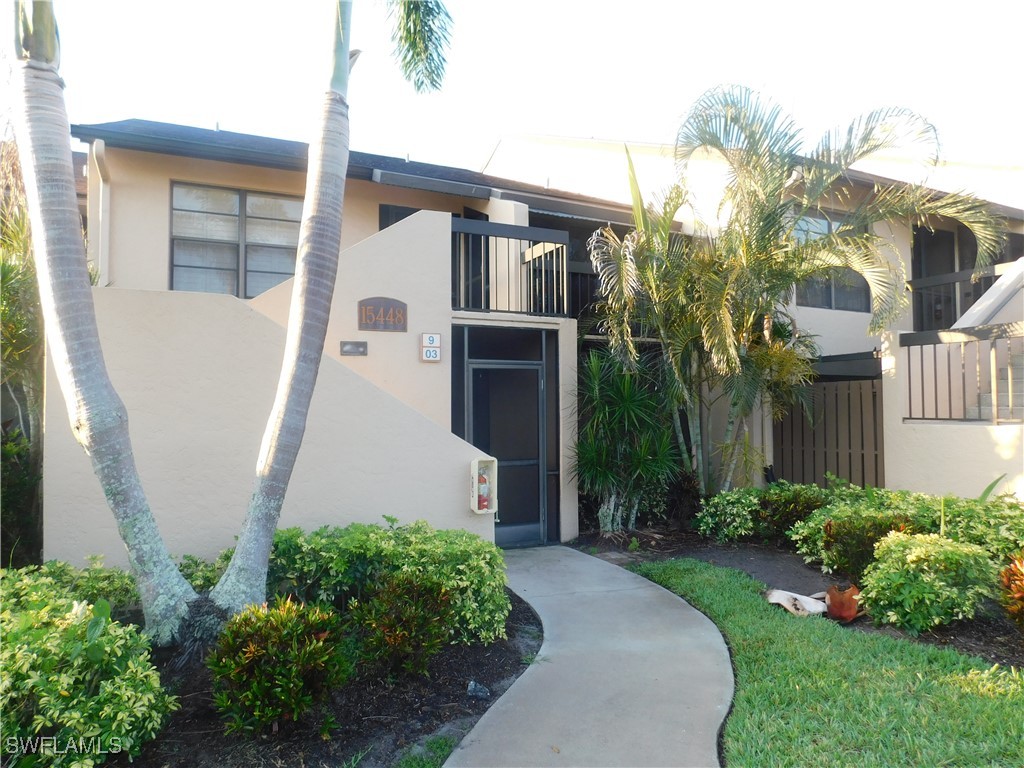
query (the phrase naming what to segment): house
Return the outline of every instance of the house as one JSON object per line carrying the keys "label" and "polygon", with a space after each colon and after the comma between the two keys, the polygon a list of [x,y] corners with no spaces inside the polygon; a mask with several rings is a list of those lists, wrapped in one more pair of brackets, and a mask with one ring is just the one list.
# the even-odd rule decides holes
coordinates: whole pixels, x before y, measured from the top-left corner
{"label": "house", "polygon": [[[596,284],[584,243],[601,225],[630,226],[629,204],[463,170],[351,152],[347,184],[341,262],[320,378],[281,524],[309,526],[365,521],[427,519],[439,527],[464,527],[505,546],[567,541],[578,534],[577,493],[571,467],[574,435],[577,337],[589,332],[588,311]],[[260,438],[273,395],[287,319],[305,171],[304,143],[136,120],[72,127],[72,136],[88,144],[88,255],[98,274],[97,311],[108,368],[128,408],[141,477],[171,552],[210,555],[231,544],[244,514]],[[53,427],[64,411],[56,386],[47,389],[44,556],[77,559],[93,552],[122,563],[112,520],[86,460],[66,429]],[[831,378],[878,380],[896,338],[867,338],[863,298],[854,287],[829,283],[806,288],[795,307],[824,342],[823,372]],[[978,298],[968,282],[970,250],[962,233],[940,225],[935,242],[894,223],[893,242],[924,290],[955,290],[937,312],[925,303],[895,331],[940,332]],[[948,412],[928,428],[979,430],[978,459],[993,457],[993,441],[1010,452],[1000,463],[989,461],[973,488],[999,466],[1010,466],[1006,486],[1024,494],[1017,395],[1011,392],[1008,412],[973,402],[977,410]],[[903,471],[889,449],[910,413],[895,393],[885,399],[885,452],[876,451],[887,479]],[[1021,391],[1014,353],[998,342],[994,377],[977,381],[977,389],[1007,381],[992,400],[1001,404],[1007,390]],[[769,422],[756,434],[769,464],[795,450]],[[478,509],[478,469],[497,467],[497,495],[488,509]],[[1008,211],[1015,228],[1007,260],[1021,256],[1021,211]],[[948,441],[951,455],[970,441],[961,435],[924,439],[932,451]],[[1000,312],[1019,315],[1020,302],[1009,298]],[[1010,326],[1011,344],[1020,345],[1020,326]]]}

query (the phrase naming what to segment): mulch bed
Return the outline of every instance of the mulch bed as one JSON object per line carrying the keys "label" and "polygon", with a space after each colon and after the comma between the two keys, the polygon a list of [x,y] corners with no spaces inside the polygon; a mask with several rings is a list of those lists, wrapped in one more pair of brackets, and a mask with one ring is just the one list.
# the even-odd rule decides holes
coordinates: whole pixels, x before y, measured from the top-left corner
{"label": "mulch bed", "polygon": [[[742,571],[771,587],[806,595],[824,591],[833,584],[844,586],[849,583],[835,578],[804,562],[801,556],[784,547],[749,543],[718,545],[690,532],[678,529],[665,528],[640,531],[609,537],[593,532],[582,535],[571,546],[619,563],[676,557],[689,557]],[[1024,631],[1010,619],[1000,606],[990,602],[974,620],[956,622],[913,637],[891,626],[875,626],[869,617],[862,617],[846,625],[852,630],[880,633],[949,648],[981,658],[991,663],[1024,669]],[[630,552],[631,540],[635,538],[636,543]]]}
{"label": "mulch bed", "polygon": [[[306,722],[284,724],[278,734],[253,737],[225,734],[223,722],[212,705],[210,674],[203,666],[186,678],[170,682],[181,705],[156,740],[145,745],[140,756],[130,763],[125,755],[107,764],[147,768],[186,766],[193,768],[236,768],[341,766],[358,754],[369,750],[359,763],[360,768],[392,765],[407,749],[435,734],[451,734],[457,742],[525,669],[542,642],[540,619],[526,603],[510,592],[512,610],[506,624],[508,639],[486,644],[448,646],[429,662],[429,677],[404,677],[393,679],[370,673],[336,691],[318,714],[311,713]],[[482,699],[468,695],[471,680],[487,688],[490,694]],[[320,724],[328,714],[338,726],[322,736]]]}

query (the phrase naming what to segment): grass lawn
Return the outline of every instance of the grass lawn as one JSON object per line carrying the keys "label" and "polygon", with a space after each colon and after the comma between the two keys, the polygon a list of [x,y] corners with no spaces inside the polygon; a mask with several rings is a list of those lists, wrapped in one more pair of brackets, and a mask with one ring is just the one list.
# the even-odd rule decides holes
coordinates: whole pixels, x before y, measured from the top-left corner
{"label": "grass lawn", "polygon": [[686,558],[635,565],[633,570],[683,597],[717,624],[729,644],[736,675],[736,693],[723,738],[728,768],[769,766],[828,767],[919,766],[923,768],[983,766],[1024,767],[1024,671],[990,667],[982,661],[953,651],[884,636],[851,631],[826,619],[796,617],[762,599],[764,585],[739,572]]}

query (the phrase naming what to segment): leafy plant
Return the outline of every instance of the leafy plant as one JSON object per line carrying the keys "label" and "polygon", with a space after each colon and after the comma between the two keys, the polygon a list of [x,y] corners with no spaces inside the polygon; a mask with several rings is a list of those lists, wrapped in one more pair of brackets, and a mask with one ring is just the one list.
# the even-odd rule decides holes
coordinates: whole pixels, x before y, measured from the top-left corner
{"label": "leafy plant", "polygon": [[386,573],[375,583],[372,593],[364,600],[354,600],[350,603],[348,620],[360,637],[364,658],[383,665],[390,671],[401,669],[412,675],[427,675],[428,662],[450,641],[453,631],[453,611],[449,594],[438,581],[401,572]]}
{"label": "leafy plant", "polygon": [[33,514],[37,487],[41,476],[33,469],[30,443],[18,429],[3,430],[0,440],[0,538],[3,542],[2,562],[6,565],[17,566],[29,564],[38,553],[41,542],[37,516]]}
{"label": "leafy plant", "polygon": [[[143,743],[156,736],[166,716],[177,708],[176,700],[161,688],[159,676],[149,659],[149,640],[134,626],[120,624],[110,618],[110,605],[103,599],[92,605],[60,597],[36,601],[46,591],[37,580],[21,592],[21,605],[6,604],[0,619],[5,641],[0,649],[0,664],[5,674],[0,690],[0,706],[5,756],[17,753],[13,763],[21,766],[44,765],[93,765],[105,761],[108,754],[138,754]],[[28,755],[33,744],[43,751]],[[20,608],[27,600],[33,607]],[[53,737],[42,742],[39,737]]]}
{"label": "leafy plant", "polygon": [[760,490],[752,488],[739,488],[717,494],[704,502],[701,511],[697,513],[695,524],[697,532],[704,536],[710,537],[721,543],[731,541],[753,535],[755,528],[755,521],[760,511]]}
{"label": "leafy plant", "polygon": [[779,481],[769,484],[760,494],[760,505],[761,509],[758,520],[758,533],[765,538],[773,538],[783,536],[792,526],[808,517],[814,512],[827,504],[831,498],[830,492],[815,485],[790,483],[786,481]]}
{"label": "leafy plant", "polygon": [[665,487],[679,472],[679,456],[672,434],[670,418],[661,389],[657,361],[641,357],[629,369],[606,349],[590,349],[581,360],[579,370],[579,388],[580,430],[575,451],[574,471],[581,491],[597,497],[600,531],[606,533],[636,529],[638,511],[647,489]]}
{"label": "leafy plant", "polygon": [[1010,616],[1024,628],[1024,549],[1014,556],[1000,574],[1000,582],[1002,589],[1002,601]]}
{"label": "leafy plant", "polygon": [[213,562],[188,554],[182,556],[179,568],[182,574],[197,592],[208,592],[215,586],[226,569],[232,550],[225,550]]}
{"label": "leafy plant", "polygon": [[130,573],[121,569],[104,567],[102,557],[95,556],[90,558],[88,568],[78,568],[64,561],[49,561],[39,566],[27,566],[21,569],[1,571],[4,604],[13,610],[36,607],[48,601],[74,600],[91,603],[106,600],[116,612],[131,608],[138,604],[139,598],[135,581]]}
{"label": "leafy plant", "polygon": [[864,570],[873,559],[875,543],[892,530],[912,533],[933,531],[938,529],[937,509],[933,509],[928,497],[923,494],[872,488],[862,489],[855,487],[834,489],[832,502],[812,513],[808,518],[795,524],[788,533],[807,562],[818,562],[825,573],[837,572],[846,574],[853,582],[858,583]]}
{"label": "leafy plant", "polygon": [[275,728],[283,720],[297,720],[317,701],[348,680],[355,668],[356,649],[343,632],[341,617],[329,607],[303,604],[284,598],[273,605],[251,606],[233,617],[225,627],[207,662],[213,676],[214,704],[226,719],[228,731],[256,731],[271,726]]}
{"label": "leafy plant", "polygon": [[307,534],[296,528],[276,532],[267,588],[302,600],[328,602],[343,609],[352,598],[361,599],[372,593],[384,575],[400,571],[437,582],[448,596],[452,609],[452,640],[459,642],[490,642],[505,635],[505,620],[511,608],[505,589],[506,580],[502,552],[491,543],[463,530],[436,530],[422,520],[408,525],[385,527],[355,523],[344,528],[325,527]]}
{"label": "leafy plant", "polygon": [[875,560],[864,572],[861,602],[877,623],[893,624],[915,634],[955,620],[972,618],[982,600],[994,594],[997,570],[984,549],[976,545],[951,541],[936,534],[910,534],[891,532],[876,545]]}

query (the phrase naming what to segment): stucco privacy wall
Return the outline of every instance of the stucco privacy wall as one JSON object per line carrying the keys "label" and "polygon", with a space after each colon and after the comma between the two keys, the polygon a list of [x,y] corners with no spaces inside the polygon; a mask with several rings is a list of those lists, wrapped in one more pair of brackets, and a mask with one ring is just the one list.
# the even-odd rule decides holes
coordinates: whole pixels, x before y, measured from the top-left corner
{"label": "stucco privacy wall", "polygon": [[[342,251],[325,346],[325,354],[339,360],[387,392],[402,400],[446,430],[451,430],[451,214],[421,211]],[[358,303],[360,299],[380,296],[395,298],[407,304],[408,332],[375,332],[358,330]],[[253,307],[283,326],[287,324],[293,281],[288,280],[250,301]],[[423,332],[442,335],[442,353],[440,362],[421,362],[420,343]],[[367,356],[340,356],[342,340],[367,342]]]}
{"label": "stucco privacy wall", "polygon": [[[97,317],[110,376],[128,409],[140,477],[171,553],[210,556],[232,544],[244,518],[260,443],[277,382],[284,341],[284,329],[234,297],[179,292],[94,289]],[[469,463],[481,453],[331,358],[324,358],[311,407],[307,429],[283,511],[281,526],[381,522],[384,513],[406,521],[425,518],[438,528],[464,528],[493,541],[493,519],[469,513]],[[126,564],[126,556],[89,461],[72,437],[60,389],[53,383],[46,391],[46,420],[44,556],[81,563],[86,555],[103,554],[108,564]]]}
{"label": "stucco privacy wall", "polygon": [[[170,254],[171,182],[176,181],[302,197],[306,173],[107,147],[97,142],[91,149],[88,175],[90,235],[88,246],[89,259],[93,264],[109,266],[101,278],[101,285],[128,288],[167,290],[170,286]],[[378,232],[380,204],[462,213],[466,206],[488,214],[491,220],[523,225],[525,206],[507,201],[466,198],[351,179],[346,182],[345,218],[341,244],[344,249]]]}
{"label": "stucco privacy wall", "polygon": [[887,487],[944,495],[949,494],[976,498],[990,482],[1005,474],[1003,481],[995,489],[996,493],[1013,493],[1024,501],[1024,426],[1017,424],[992,425],[983,423],[904,421],[907,405],[906,366],[897,365],[898,341],[896,332],[883,334],[882,359],[883,412],[885,443],[885,478]]}

